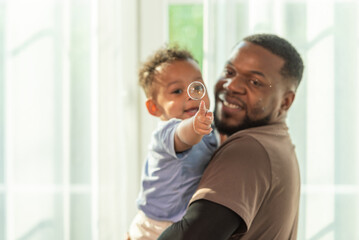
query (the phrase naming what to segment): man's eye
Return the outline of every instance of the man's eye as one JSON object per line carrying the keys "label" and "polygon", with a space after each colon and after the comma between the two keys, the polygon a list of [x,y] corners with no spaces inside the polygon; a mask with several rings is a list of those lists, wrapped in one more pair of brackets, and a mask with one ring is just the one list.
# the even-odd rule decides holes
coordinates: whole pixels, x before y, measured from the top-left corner
{"label": "man's eye", "polygon": [[231,69],[227,69],[229,68],[225,69],[224,68],[223,75],[225,78],[233,77],[235,74],[235,72]]}
{"label": "man's eye", "polygon": [[260,81],[257,79],[250,79],[250,83],[255,86],[257,86],[257,87],[262,85]]}
{"label": "man's eye", "polygon": [[183,93],[183,90],[181,89],[177,89],[171,92],[174,94],[179,94]]}

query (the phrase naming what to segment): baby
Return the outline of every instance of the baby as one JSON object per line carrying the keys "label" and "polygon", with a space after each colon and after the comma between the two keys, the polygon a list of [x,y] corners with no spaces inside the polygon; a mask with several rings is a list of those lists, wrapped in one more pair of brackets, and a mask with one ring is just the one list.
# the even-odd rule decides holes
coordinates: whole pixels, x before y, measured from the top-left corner
{"label": "baby", "polygon": [[185,213],[189,201],[197,187],[203,172],[219,143],[218,134],[212,129],[213,113],[208,111],[210,104],[207,93],[201,101],[191,99],[187,94],[187,88],[193,81],[198,81],[204,84],[199,66],[190,53],[177,47],[165,47],[156,51],[141,67],[139,73],[139,81],[147,97],[146,106],[149,113],[161,120],[158,124],[157,129],[153,132],[145,164],[143,169],[141,189],[137,201],[139,211],[132,223],[129,230],[129,239],[134,240],[143,239],[154,240],[172,223],[180,220]]}

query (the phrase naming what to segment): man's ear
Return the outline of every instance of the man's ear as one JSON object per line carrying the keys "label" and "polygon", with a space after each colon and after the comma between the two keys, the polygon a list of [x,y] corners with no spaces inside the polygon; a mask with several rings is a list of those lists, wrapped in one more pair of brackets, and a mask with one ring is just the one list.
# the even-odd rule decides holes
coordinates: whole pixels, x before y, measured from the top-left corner
{"label": "man's ear", "polygon": [[287,91],[284,95],[284,97],[281,104],[281,111],[283,111],[287,112],[291,106],[295,98],[295,92],[291,90]]}
{"label": "man's ear", "polygon": [[157,117],[161,116],[161,113],[155,102],[152,98],[150,98],[146,100],[146,106],[149,113],[154,116]]}

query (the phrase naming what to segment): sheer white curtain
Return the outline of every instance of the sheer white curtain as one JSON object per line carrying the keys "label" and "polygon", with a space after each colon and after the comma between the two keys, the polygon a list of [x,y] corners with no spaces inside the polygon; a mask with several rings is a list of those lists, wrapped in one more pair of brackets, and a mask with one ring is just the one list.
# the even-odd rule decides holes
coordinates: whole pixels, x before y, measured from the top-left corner
{"label": "sheer white curtain", "polygon": [[359,76],[358,72],[359,62],[359,3],[355,0],[340,1],[284,0],[237,0],[225,1],[207,0],[204,4],[205,25],[204,48],[205,53],[204,66],[205,78],[211,80],[210,87],[215,82],[231,49],[235,43],[247,35],[264,32],[277,34],[286,38],[300,51],[305,63],[305,73],[294,104],[289,113],[288,123],[297,151],[301,169],[302,185],[299,232],[298,239],[359,239],[359,136]]}
{"label": "sheer white curtain", "polygon": [[140,99],[137,73],[139,50],[138,25],[139,21],[137,1],[117,0],[98,1],[99,9],[99,24],[98,28],[99,50],[99,72],[98,76],[99,88],[99,131],[99,157],[98,161],[99,169],[99,213],[100,239],[122,239],[130,222],[135,214],[136,208],[134,200],[138,193],[141,164],[141,151],[143,147],[141,143],[141,113],[138,108],[143,105]]}
{"label": "sheer white curtain", "polygon": [[58,0],[2,0],[0,4],[0,240],[27,239],[87,239],[121,239],[135,211],[134,200],[139,184],[139,118],[139,89],[137,85],[138,42],[137,38],[138,10],[137,1]]}

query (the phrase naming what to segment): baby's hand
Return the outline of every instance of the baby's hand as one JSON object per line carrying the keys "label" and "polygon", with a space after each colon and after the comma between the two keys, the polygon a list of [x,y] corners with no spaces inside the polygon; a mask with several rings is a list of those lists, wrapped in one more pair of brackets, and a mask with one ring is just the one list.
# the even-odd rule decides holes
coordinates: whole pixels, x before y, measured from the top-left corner
{"label": "baby's hand", "polygon": [[206,135],[210,133],[213,129],[211,128],[211,124],[213,120],[213,113],[206,110],[205,102],[202,100],[200,104],[198,112],[196,114],[193,119],[193,128],[196,134],[197,133],[199,135]]}

